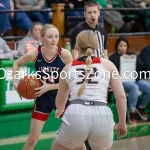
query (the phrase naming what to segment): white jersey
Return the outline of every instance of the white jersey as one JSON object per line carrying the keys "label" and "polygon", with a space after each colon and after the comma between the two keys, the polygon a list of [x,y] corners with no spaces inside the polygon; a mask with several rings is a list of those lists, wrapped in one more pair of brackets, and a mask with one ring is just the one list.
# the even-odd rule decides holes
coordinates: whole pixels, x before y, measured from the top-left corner
{"label": "white jersey", "polygon": [[94,57],[92,60],[92,70],[90,75],[89,76],[89,80],[85,87],[85,88],[82,95],[79,97],[78,98],[77,94],[81,86],[84,81],[85,71],[87,67],[85,60],[86,60],[86,57],[82,57],[77,60],[75,60],[73,61],[71,66],[68,71],[66,80],[71,90],[70,97],[70,101],[76,99],[80,99],[88,101],[98,101],[102,102],[107,103],[107,95],[110,78],[109,77],[109,73],[104,67],[99,57]]}

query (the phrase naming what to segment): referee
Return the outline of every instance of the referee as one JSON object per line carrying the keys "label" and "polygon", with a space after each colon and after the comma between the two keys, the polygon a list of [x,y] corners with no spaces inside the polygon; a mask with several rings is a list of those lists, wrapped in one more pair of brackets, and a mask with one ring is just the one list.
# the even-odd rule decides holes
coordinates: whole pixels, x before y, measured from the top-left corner
{"label": "referee", "polygon": [[76,44],[76,38],[79,33],[84,30],[92,30],[96,35],[99,45],[98,50],[97,50],[95,55],[101,57],[108,59],[107,50],[107,33],[105,29],[100,26],[102,25],[98,24],[98,20],[100,15],[99,4],[93,1],[89,1],[85,3],[84,8],[85,22],[80,23],[73,31],[71,36],[71,40],[72,54],[74,59],[77,59],[78,57],[78,52]]}

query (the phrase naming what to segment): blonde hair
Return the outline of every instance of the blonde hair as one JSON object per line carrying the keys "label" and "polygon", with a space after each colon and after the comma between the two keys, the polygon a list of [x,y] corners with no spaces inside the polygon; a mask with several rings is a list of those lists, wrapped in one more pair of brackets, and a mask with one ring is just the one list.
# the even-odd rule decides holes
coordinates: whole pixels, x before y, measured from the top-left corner
{"label": "blonde hair", "polygon": [[[49,24],[47,24],[43,26],[40,34],[42,38],[43,36],[44,38],[44,36],[48,29],[53,28],[54,28],[58,30],[57,27],[53,26],[55,25]],[[60,31],[58,31],[58,32],[59,32]]]}
{"label": "blonde hair", "polygon": [[33,23],[32,27],[30,29],[27,34],[27,36],[32,36],[32,33],[33,29],[36,25],[40,25],[43,26],[40,22],[36,22],[34,23]]}
{"label": "blonde hair", "polygon": [[84,81],[81,86],[79,90],[77,95],[80,96],[81,96],[84,90],[85,86],[88,82],[89,80],[89,76],[91,72],[92,68],[91,66],[92,64],[92,59],[91,57],[93,53],[93,50],[96,50],[98,47],[98,42],[96,36],[94,32],[89,30],[85,30],[85,31],[80,32],[77,37],[76,40],[76,42],[79,48],[81,54],[82,53],[87,53],[85,54],[89,57],[86,58],[86,63],[87,67],[85,71],[85,77]]}

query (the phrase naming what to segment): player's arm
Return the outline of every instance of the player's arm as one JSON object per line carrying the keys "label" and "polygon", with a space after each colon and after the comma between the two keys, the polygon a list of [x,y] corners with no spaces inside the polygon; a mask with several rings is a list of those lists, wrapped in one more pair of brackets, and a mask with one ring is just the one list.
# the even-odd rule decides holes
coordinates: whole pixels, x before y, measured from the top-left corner
{"label": "player's arm", "polygon": [[126,124],[126,116],[127,102],[125,93],[122,82],[120,78],[119,72],[118,71],[115,65],[110,61],[102,58],[101,60],[103,64],[106,69],[107,70],[108,70],[110,74],[109,73],[110,77],[110,81],[111,87],[114,93],[116,99],[116,103],[119,116],[119,123],[124,124]]}
{"label": "player's arm", "polygon": [[110,63],[110,65],[112,69],[111,74],[111,78],[110,83],[116,99],[116,103],[119,116],[119,122],[124,123],[126,123],[126,116],[127,102],[125,93],[119,73],[117,69],[113,63]]}
{"label": "player's arm", "polygon": [[38,53],[36,50],[34,51],[30,51],[28,52],[23,56],[18,59],[14,62],[12,70],[13,70],[13,77],[15,77],[15,75],[17,72],[18,71],[19,71],[20,66],[21,66],[31,61],[34,61]]}
{"label": "player's arm", "polygon": [[71,44],[72,52],[71,50],[73,58],[74,60],[78,58],[79,57],[78,50],[76,46],[76,39],[77,35],[81,32],[81,29],[77,27],[77,29],[76,27],[72,33],[71,38]]}
{"label": "player's arm", "polygon": [[122,82],[121,80],[117,69],[113,63],[110,63],[111,71],[111,79],[110,81],[111,87],[115,96],[116,100],[116,104],[119,117],[119,122],[116,128],[116,131],[118,135],[118,138],[122,138],[122,137],[126,136],[127,132],[126,122],[126,118],[127,102],[125,92],[123,87]]}
{"label": "player's arm", "polygon": [[72,49],[72,55],[74,60],[77,59],[78,59],[79,55],[78,51],[76,47],[76,45],[74,49]]}
{"label": "player's arm", "polygon": [[108,59],[108,53],[107,49],[104,49],[104,58],[107,59]]}
{"label": "player's arm", "polygon": [[28,52],[23,56],[18,59],[14,62],[12,70],[13,70],[13,84],[17,92],[17,83],[18,85],[17,81],[18,82],[19,68],[23,65],[31,61],[34,61],[38,53],[37,51],[30,51]]}
{"label": "player's arm", "polygon": [[61,54],[63,60],[65,64],[66,65],[70,63],[70,61],[71,63],[73,59],[71,54],[70,51],[66,50],[67,49],[62,49]]}
{"label": "player's arm", "polygon": [[63,113],[65,109],[66,101],[67,101],[70,90],[68,85],[66,81],[66,76],[70,66],[70,64],[69,64],[63,69],[62,74],[59,80],[59,87],[56,99],[56,109],[57,107],[56,116],[57,118]]}

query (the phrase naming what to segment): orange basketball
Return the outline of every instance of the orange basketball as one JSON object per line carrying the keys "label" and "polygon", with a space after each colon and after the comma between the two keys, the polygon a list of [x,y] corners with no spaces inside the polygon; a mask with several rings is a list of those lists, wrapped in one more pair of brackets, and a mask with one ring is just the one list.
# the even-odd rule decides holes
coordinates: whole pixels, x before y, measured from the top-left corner
{"label": "orange basketball", "polygon": [[21,96],[27,99],[35,99],[35,95],[34,95],[36,91],[35,92],[35,88],[37,88],[41,86],[42,86],[42,82],[34,76],[26,76],[22,79],[21,79],[19,83],[17,88],[20,95]]}

